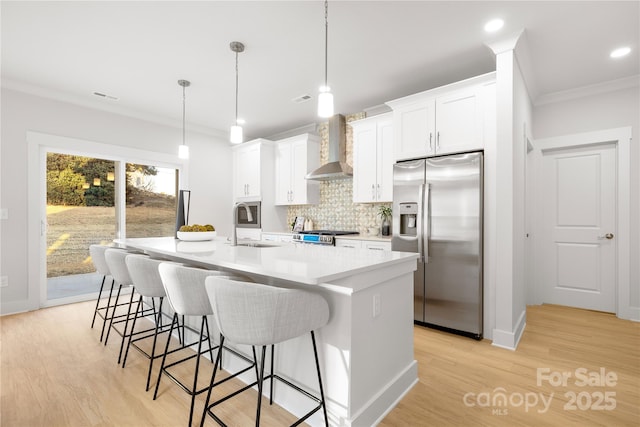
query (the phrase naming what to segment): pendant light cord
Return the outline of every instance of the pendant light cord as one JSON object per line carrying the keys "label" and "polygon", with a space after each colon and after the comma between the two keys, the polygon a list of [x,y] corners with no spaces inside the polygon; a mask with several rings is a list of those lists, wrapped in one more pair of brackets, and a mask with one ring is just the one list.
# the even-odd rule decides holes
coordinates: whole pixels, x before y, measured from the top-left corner
{"label": "pendant light cord", "polygon": [[328,0],[325,0],[325,91],[328,85]]}
{"label": "pendant light cord", "polygon": [[238,122],[238,73],[239,75],[238,66],[238,53],[237,51],[235,52],[236,60],[235,68],[236,74],[236,79],[235,96],[236,100],[235,105],[235,123],[237,126]]}
{"label": "pendant light cord", "polygon": [[186,103],[185,90],[185,85],[182,85],[183,89],[183,133],[183,145],[185,145],[185,124],[186,106],[185,108]]}

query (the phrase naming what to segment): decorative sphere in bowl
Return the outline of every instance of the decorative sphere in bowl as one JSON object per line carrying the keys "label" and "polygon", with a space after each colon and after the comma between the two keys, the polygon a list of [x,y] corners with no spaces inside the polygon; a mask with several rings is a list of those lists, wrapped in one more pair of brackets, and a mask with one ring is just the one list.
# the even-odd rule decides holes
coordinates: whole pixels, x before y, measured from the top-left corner
{"label": "decorative sphere in bowl", "polygon": [[177,238],[184,241],[198,241],[213,240],[216,236],[216,232],[213,226],[208,224],[206,225],[192,224],[194,225],[185,225],[181,226],[177,233]]}

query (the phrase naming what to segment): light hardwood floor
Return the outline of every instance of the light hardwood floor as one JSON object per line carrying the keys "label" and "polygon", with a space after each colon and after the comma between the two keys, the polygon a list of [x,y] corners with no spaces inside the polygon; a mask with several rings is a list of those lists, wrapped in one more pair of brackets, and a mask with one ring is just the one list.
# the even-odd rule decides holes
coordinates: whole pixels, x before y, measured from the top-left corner
{"label": "light hardwood floor", "polygon": [[[480,342],[420,327],[414,327],[415,357],[419,364],[419,382],[383,420],[380,426],[640,426],[640,324],[618,319],[613,315],[548,305],[528,307],[527,327],[517,352],[494,347],[487,341]],[[184,426],[187,422],[189,400],[187,395],[164,377],[158,399],[152,401],[152,391],[144,393],[147,362],[138,352],[132,352],[125,370],[116,364],[119,336],[112,336],[106,348],[99,343],[99,328],[89,329],[93,303],[89,302],[51,308],[1,318],[0,426]],[[255,395],[247,395],[228,404],[221,413],[233,426],[253,425]],[[294,418],[281,408],[264,406],[263,426],[290,424]],[[582,385],[581,368],[594,381],[602,382],[601,368],[609,375],[607,385]],[[199,423],[204,397],[199,396],[195,411],[195,424]],[[563,384],[551,384],[547,378],[556,379],[564,372],[571,374]],[[538,370],[546,374],[538,385]],[[500,396],[506,397],[506,404],[500,405]],[[210,370],[205,370],[203,378],[208,378]],[[185,367],[184,374],[189,374],[191,367]],[[208,419],[206,426],[215,425]]]}

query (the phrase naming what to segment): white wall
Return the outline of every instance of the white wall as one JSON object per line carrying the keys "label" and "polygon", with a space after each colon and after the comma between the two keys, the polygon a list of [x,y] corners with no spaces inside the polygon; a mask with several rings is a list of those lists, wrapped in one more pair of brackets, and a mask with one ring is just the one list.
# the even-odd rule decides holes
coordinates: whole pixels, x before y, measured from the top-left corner
{"label": "white wall", "polygon": [[639,78],[634,86],[602,93],[588,95],[535,106],[533,113],[534,124],[533,133],[535,138],[544,138],[598,130],[631,126],[633,138],[631,144],[631,163],[630,226],[631,230],[630,267],[630,306],[640,308],[640,220],[640,157],[640,87],[638,83]]}
{"label": "white wall", "polygon": [[[161,153],[177,154],[177,147],[182,137],[182,129],[137,119],[2,88],[1,99],[0,206],[8,209],[9,219],[0,221],[0,272],[9,277],[9,286],[0,290],[1,305],[0,312],[27,310],[39,308],[33,306],[34,296],[29,294],[29,270],[38,267],[29,261],[28,253],[33,251],[28,240],[29,197],[34,197],[27,192],[28,174],[28,154],[26,134],[30,131],[113,145],[114,153],[121,146]],[[224,236],[231,233],[231,151],[227,142],[215,137],[187,131],[187,142],[192,153],[188,165],[188,180],[192,195],[190,222],[213,223]]]}

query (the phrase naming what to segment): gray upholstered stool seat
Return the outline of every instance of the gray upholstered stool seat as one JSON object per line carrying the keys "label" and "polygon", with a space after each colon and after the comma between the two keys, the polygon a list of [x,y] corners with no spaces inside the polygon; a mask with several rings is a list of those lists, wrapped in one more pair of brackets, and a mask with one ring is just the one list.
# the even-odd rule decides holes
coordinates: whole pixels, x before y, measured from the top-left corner
{"label": "gray upholstered stool seat", "polygon": [[[292,387],[319,404],[292,425],[298,425],[319,410],[323,410],[326,426],[328,422],[314,330],[319,329],[329,321],[329,308],[325,299],[318,294],[302,290],[281,288],[253,283],[245,283],[219,277],[206,278],[206,288],[221,335],[221,345],[227,340],[237,344],[252,345],[255,359],[255,346],[262,346],[260,366],[256,381],[229,395],[210,403],[212,391],[208,393],[201,425],[202,426],[207,415],[211,415],[218,424],[225,425],[213,412],[213,407],[257,384],[258,388],[258,400],[256,412],[256,426],[259,426],[263,382],[270,378],[270,404],[273,404],[273,380],[278,380]],[[320,394],[319,398],[313,395],[274,373],[274,344],[307,334],[310,333],[313,347]],[[267,344],[271,346],[271,373],[265,377],[264,368]],[[220,360],[218,355],[211,380],[214,384]]]}
{"label": "gray upholstered stool seat", "polygon": [[[154,359],[164,356],[162,352],[156,352],[156,346],[159,333],[169,332],[170,323],[163,324],[163,316],[172,317],[162,312],[163,303],[166,293],[162,283],[158,268],[162,260],[154,259],[144,255],[134,254],[130,254],[125,258],[125,262],[128,269],[131,280],[139,297],[136,309],[137,314],[143,307],[143,298],[151,299],[152,305],[156,310],[152,313],[155,326],[129,335],[128,341],[122,364],[123,369],[125,367],[129,351],[132,346],[149,359],[149,365],[145,390],[148,392]],[[135,343],[153,337],[151,350],[148,352]],[[133,317],[131,330],[135,332],[138,316]],[[155,301],[156,297],[158,301],[157,307]],[[169,335],[166,339],[170,339]]]}
{"label": "gray upholstered stool seat", "polygon": [[[184,266],[180,264],[168,263],[159,263],[159,273],[169,302],[174,311],[170,334],[174,331],[174,325],[178,325],[178,316],[182,316],[183,338],[183,346],[169,351],[169,339],[167,342],[154,394],[154,401],[157,397],[162,375],[165,374],[191,396],[191,404],[189,416],[189,426],[191,426],[193,418],[193,410],[196,396],[208,390],[213,386],[226,381],[253,368],[252,361],[244,356],[230,349],[225,349],[234,353],[248,362],[249,366],[217,383],[198,389],[197,385],[201,356],[203,354],[209,353],[212,362],[218,358],[213,355],[213,349],[218,349],[217,355],[221,355],[222,346],[212,346],[207,315],[209,316],[213,314],[205,288],[205,279],[209,277],[231,277],[237,280],[251,280],[241,276],[231,276],[227,273]],[[169,368],[196,357],[196,363],[193,384],[188,386],[179,381],[179,379],[170,372]],[[192,331],[200,334],[197,342],[186,343],[184,328],[191,329],[185,326],[184,316],[197,316],[201,318],[200,331]],[[189,355],[169,364],[165,363],[168,354],[187,349],[197,343],[197,352],[188,351]],[[206,348],[202,347],[203,342],[207,342]]]}
{"label": "gray upholstered stool seat", "polygon": [[[125,260],[130,252],[118,249],[107,249],[105,252],[105,259],[110,271],[111,275],[115,281],[119,285],[113,309],[109,321],[109,326],[104,344],[107,345],[111,330],[115,330],[121,337],[121,341],[118,359],[119,364],[121,361],[125,342],[131,333],[135,335],[138,333],[129,329],[130,323],[135,317],[142,317],[155,313],[155,307],[141,310],[131,313],[135,291]],[[131,288],[131,295],[127,302],[123,304],[119,302],[122,289],[126,287]],[[116,309],[120,306],[126,306],[124,313],[117,314]],[[122,331],[118,330],[116,325],[124,322],[124,327]]]}

